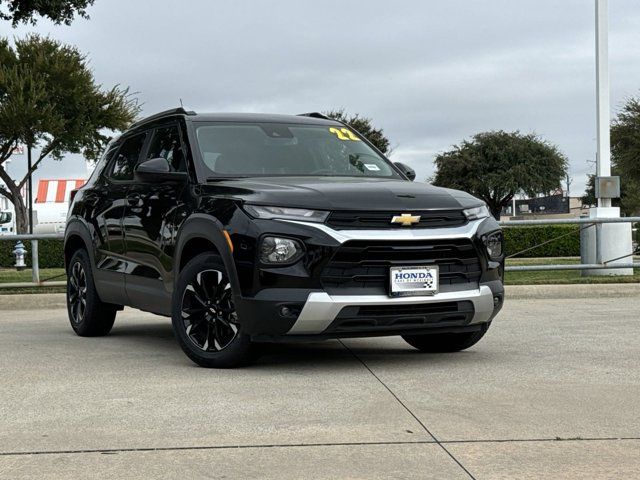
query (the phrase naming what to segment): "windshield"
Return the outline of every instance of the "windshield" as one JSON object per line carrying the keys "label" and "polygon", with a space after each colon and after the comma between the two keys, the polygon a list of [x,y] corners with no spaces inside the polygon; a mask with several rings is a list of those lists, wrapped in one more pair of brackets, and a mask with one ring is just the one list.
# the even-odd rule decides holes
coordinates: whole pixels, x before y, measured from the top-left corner
{"label": "windshield", "polygon": [[346,127],[290,124],[262,123],[250,124],[208,123],[197,126],[196,135],[205,169],[205,177],[228,176],[280,176],[284,175],[325,176],[400,177],[386,160],[364,142],[351,130]]}
{"label": "windshield", "polygon": [[0,212],[0,224],[3,224],[11,222],[12,218],[12,213],[10,212]]}

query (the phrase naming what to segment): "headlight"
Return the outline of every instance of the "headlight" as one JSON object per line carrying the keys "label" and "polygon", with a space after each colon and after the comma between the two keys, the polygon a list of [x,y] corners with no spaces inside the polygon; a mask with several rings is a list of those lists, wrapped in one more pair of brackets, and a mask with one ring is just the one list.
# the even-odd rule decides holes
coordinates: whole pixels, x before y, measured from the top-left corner
{"label": "headlight", "polygon": [[498,260],[502,256],[503,252],[503,236],[502,232],[495,232],[484,237],[484,242],[487,249],[487,253],[492,260]]}
{"label": "headlight", "polygon": [[250,205],[244,205],[244,209],[253,217],[263,219],[281,219],[296,220],[320,223],[324,222],[329,214],[327,211],[322,211],[296,208]]}
{"label": "headlight", "polygon": [[291,263],[300,258],[304,251],[300,242],[293,239],[268,236],[262,239],[259,256],[262,263],[267,264],[284,264]]}
{"label": "headlight", "polygon": [[485,218],[490,216],[489,208],[485,205],[481,205],[483,206],[475,207],[463,210],[463,214],[464,213],[468,220],[473,220]]}

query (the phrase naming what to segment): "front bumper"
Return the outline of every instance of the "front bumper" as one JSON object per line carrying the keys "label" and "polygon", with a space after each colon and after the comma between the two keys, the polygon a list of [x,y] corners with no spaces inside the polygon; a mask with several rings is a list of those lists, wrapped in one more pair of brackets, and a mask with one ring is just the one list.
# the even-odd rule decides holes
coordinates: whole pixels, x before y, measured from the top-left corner
{"label": "front bumper", "polygon": [[[483,235],[497,229],[497,224],[492,218],[472,222],[457,228],[366,230],[335,230],[325,225],[286,221],[273,221],[265,226],[261,233],[296,237],[305,243],[307,250],[305,261],[289,267],[271,268],[263,267],[255,268],[251,249],[240,249],[240,256],[236,256],[236,267],[245,273],[240,280],[242,288],[235,302],[244,332],[259,341],[335,338],[357,336],[395,335],[478,330],[486,327],[500,310],[503,302],[502,262],[490,262],[481,239]],[[421,255],[424,243],[424,254],[429,262],[430,248],[439,248],[442,243],[455,250],[452,262],[464,266],[456,270],[440,268],[450,279],[457,274],[468,280],[442,282],[440,293],[428,296],[390,297],[379,268],[381,258],[371,255],[384,255],[382,262],[401,265],[407,255],[413,255],[405,262],[415,264],[415,254]],[[360,282],[334,283],[334,275],[341,275],[340,268],[352,268],[353,259],[361,262],[366,254],[376,270],[342,272],[345,278],[361,275],[369,282],[364,286],[352,285]],[[338,260],[338,273],[333,269],[335,256],[344,245],[349,249]]]}
{"label": "front bumper", "polygon": [[[471,320],[460,322],[468,325],[488,322],[494,317],[494,310],[502,304],[502,295],[494,306],[494,295],[488,286],[484,285],[478,289],[452,292],[444,292],[429,296],[397,297],[393,298],[382,295],[368,296],[346,295],[336,295],[332,296],[325,292],[314,292],[310,294],[294,325],[286,334],[291,335],[320,334],[329,328],[343,310],[349,307],[358,307],[383,306],[392,308],[409,305],[435,305],[454,302],[471,302],[473,309]],[[397,314],[396,319],[410,318],[416,315],[408,315]],[[430,325],[427,318],[423,326],[437,327],[439,325]],[[412,326],[418,326],[415,321]],[[393,328],[393,324],[386,326]]]}
{"label": "front bumper", "polygon": [[[472,331],[486,327],[503,307],[504,289],[500,280],[481,285],[476,289],[440,293],[428,296],[392,297],[385,295],[332,295],[324,291],[310,291],[302,289],[271,289],[252,299],[238,299],[237,304],[244,331],[258,341],[299,340],[314,340],[327,338],[360,337],[391,335]],[[296,313],[292,316],[281,315],[283,307]]]}

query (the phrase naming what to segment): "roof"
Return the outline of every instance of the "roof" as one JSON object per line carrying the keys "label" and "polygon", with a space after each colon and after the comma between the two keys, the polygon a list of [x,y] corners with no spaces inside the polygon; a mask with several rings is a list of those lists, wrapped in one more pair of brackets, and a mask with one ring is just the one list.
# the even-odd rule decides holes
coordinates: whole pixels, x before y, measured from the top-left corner
{"label": "roof", "polygon": [[341,124],[333,119],[313,117],[302,115],[270,114],[260,113],[202,113],[189,117],[193,121],[209,121],[232,122],[263,123],[281,123],[322,125],[337,125]]}
{"label": "roof", "polygon": [[279,123],[300,124],[323,125],[341,125],[340,122],[333,120],[316,113],[296,115],[254,113],[198,113],[180,108],[176,108],[158,113],[142,119],[131,125],[130,130],[134,129],[152,122],[179,115],[188,117],[191,121],[216,122],[262,123]]}

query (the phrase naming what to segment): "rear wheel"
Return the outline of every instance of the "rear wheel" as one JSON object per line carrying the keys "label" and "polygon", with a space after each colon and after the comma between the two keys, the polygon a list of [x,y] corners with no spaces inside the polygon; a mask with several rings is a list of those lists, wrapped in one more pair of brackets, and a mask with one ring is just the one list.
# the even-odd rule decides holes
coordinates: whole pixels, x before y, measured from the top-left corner
{"label": "rear wheel", "polygon": [[474,345],[484,336],[490,326],[488,324],[480,330],[473,332],[414,335],[403,335],[402,338],[409,344],[422,352],[429,353],[438,353],[457,352],[469,348]]}
{"label": "rear wheel", "polygon": [[187,356],[197,364],[204,367],[223,368],[231,368],[249,363],[255,356],[255,346],[247,335],[242,333],[233,301],[233,293],[226,269],[221,259],[215,254],[201,254],[190,261],[181,272],[174,293],[172,319],[173,329],[181,347]]}
{"label": "rear wheel", "polygon": [[94,282],[90,260],[86,251],[82,249],[74,253],[69,263],[67,286],[67,307],[70,323],[74,331],[80,336],[103,336],[109,333],[114,323],[116,314],[116,306],[102,302],[97,293]]}

